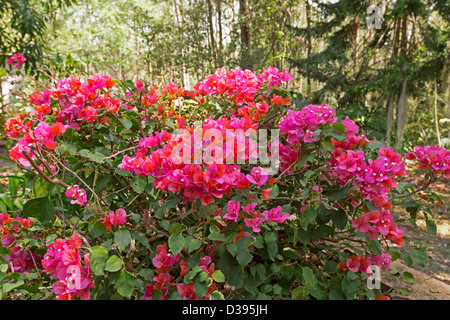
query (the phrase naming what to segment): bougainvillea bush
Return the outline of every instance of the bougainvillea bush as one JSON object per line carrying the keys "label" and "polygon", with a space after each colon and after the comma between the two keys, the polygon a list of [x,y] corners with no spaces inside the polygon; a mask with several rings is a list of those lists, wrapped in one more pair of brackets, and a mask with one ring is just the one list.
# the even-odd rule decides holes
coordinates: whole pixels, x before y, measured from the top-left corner
{"label": "bougainvillea bush", "polygon": [[[61,79],[50,88],[29,95],[29,110],[8,120],[5,127],[8,136],[16,141],[9,155],[31,179],[22,209],[0,213],[1,258],[0,271],[0,295],[5,299],[204,299],[383,299],[379,286],[369,286],[374,276],[390,267],[390,262],[400,256],[397,247],[409,244],[392,211],[395,206],[404,206],[415,220],[424,211],[430,232],[436,231],[430,208],[440,202],[437,196],[424,196],[425,189],[433,181],[450,178],[450,155],[448,150],[431,146],[417,147],[404,157],[381,143],[367,138],[355,122],[325,104],[301,106],[299,94],[285,89],[292,76],[271,67],[261,73],[221,68],[197,83],[194,90],[188,91],[171,82],[157,85],[134,81],[121,81],[98,75]],[[421,186],[397,182],[409,172],[406,160],[425,175]],[[416,249],[415,261],[425,252]]]}

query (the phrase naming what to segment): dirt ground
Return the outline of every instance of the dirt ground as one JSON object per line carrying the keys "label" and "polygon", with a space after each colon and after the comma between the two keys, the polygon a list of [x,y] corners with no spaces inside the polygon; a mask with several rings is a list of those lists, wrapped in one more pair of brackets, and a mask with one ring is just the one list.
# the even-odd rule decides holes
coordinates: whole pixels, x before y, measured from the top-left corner
{"label": "dirt ground", "polygon": [[[413,226],[407,219],[410,215],[403,209],[394,207],[393,213],[398,215],[400,219],[398,225],[405,230],[406,236],[411,242],[418,241],[425,247],[430,259],[426,267],[422,267],[414,266],[416,269],[450,285],[450,209],[449,205],[450,201],[450,181],[446,180],[437,181],[429,190],[434,192],[442,199],[442,206],[438,207],[432,207],[433,218],[437,227],[437,232],[436,236],[430,236],[427,231],[425,221],[420,211],[418,213],[417,227]],[[416,178],[409,181],[416,183],[420,179]],[[405,248],[401,250],[408,250],[405,245]]]}
{"label": "dirt ground", "polygon": [[[392,264],[392,268],[382,274],[382,281],[390,287],[390,296],[394,299],[431,300],[446,300],[450,299],[450,212],[449,208],[450,198],[450,181],[439,180],[427,190],[435,192],[441,199],[442,203],[440,207],[433,206],[431,209],[437,228],[436,236],[429,235],[423,215],[419,209],[418,215],[417,226],[413,226],[408,220],[411,216],[405,209],[399,206],[393,206],[393,212],[399,219],[397,223],[399,227],[405,229],[405,235],[412,244],[419,244],[425,248],[429,257],[429,261],[425,267],[414,265],[410,268],[406,266],[401,258]],[[406,283],[400,280],[400,275],[403,271],[407,271],[413,274],[416,280],[414,283]],[[403,182],[420,184],[422,177],[417,175],[413,175]],[[412,248],[407,245],[399,249],[403,252],[408,252]]]}

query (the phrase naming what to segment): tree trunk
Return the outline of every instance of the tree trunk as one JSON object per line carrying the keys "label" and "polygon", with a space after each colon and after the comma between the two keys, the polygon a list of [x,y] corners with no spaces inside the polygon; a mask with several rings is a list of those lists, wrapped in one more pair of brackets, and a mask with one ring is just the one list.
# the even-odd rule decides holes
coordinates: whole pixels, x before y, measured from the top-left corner
{"label": "tree trunk", "polygon": [[[394,99],[390,93],[387,100],[387,111],[386,134],[386,142],[388,146],[391,146],[391,138],[392,130],[394,123]],[[393,40],[391,57],[391,61],[393,61],[397,55],[398,51],[398,46],[400,31],[401,23],[401,19],[396,21],[394,28],[394,33]]]}
{"label": "tree trunk", "polygon": [[223,65],[223,57],[222,59],[223,53],[223,40],[222,23],[222,19],[221,4],[222,0],[216,0],[216,4],[218,17],[218,27],[219,37],[218,41],[219,41],[218,61],[218,66],[216,67],[222,67]]}
{"label": "tree trunk", "polygon": [[406,63],[403,67],[403,77],[402,88],[397,106],[397,123],[396,138],[395,142],[394,149],[398,152],[402,151],[404,135],[406,127],[408,120],[408,115],[407,92],[407,68]]}
{"label": "tree trunk", "polygon": [[[442,73],[442,76],[443,80],[441,83],[440,89],[439,90],[443,96],[444,97],[442,101],[445,105],[445,117],[446,119],[450,119],[450,69],[447,67],[445,67]],[[447,129],[447,137],[450,141],[450,129]],[[447,122],[446,127],[449,128],[448,124]]]}
{"label": "tree trunk", "polygon": [[[310,27],[311,29],[311,12],[310,7],[309,0],[305,0],[305,8],[307,27],[307,56],[308,62],[311,55],[312,49],[311,32]],[[307,87],[306,94],[308,99],[310,98],[311,90],[311,77],[309,68],[308,66],[307,75]]]}
{"label": "tree trunk", "polygon": [[405,130],[408,122],[408,117],[407,92],[407,71],[408,69],[406,60],[408,39],[407,40],[408,22],[408,13],[409,12],[405,11],[402,20],[402,35],[400,45],[400,53],[402,57],[403,61],[403,65],[402,70],[403,76],[402,87],[397,107],[397,122],[396,139],[394,149],[398,152],[402,151]]}
{"label": "tree trunk", "polygon": [[216,44],[214,34],[213,18],[212,20],[213,14],[213,10],[211,0],[207,0],[208,14],[208,19],[210,38],[211,46],[213,55],[214,63],[214,68],[218,68],[218,57]]}
{"label": "tree trunk", "polygon": [[[185,58],[185,50],[183,46],[181,50],[182,60],[182,64],[181,68],[182,74],[182,84],[184,88],[189,89],[188,76],[187,77]],[[182,16],[182,8],[179,8],[178,5],[177,0],[173,0],[174,5],[174,9],[175,13],[176,24],[179,29],[181,34],[183,34],[182,27],[183,27]]]}
{"label": "tree trunk", "polygon": [[359,21],[359,16],[356,16],[356,17],[352,24],[351,31],[351,35],[354,49],[353,50],[352,56],[354,63],[355,67],[357,66],[358,50],[357,52],[358,46],[358,41]]}
{"label": "tree trunk", "polygon": [[387,102],[387,113],[386,132],[386,143],[389,148],[391,145],[391,137],[392,129],[394,121],[394,98],[393,100],[391,96],[389,96]]}
{"label": "tree trunk", "polygon": [[439,123],[437,105],[438,94],[437,89],[437,81],[435,78],[434,85],[434,114],[436,133],[437,137],[438,145],[440,148],[442,146],[441,141],[439,127]]}
{"label": "tree trunk", "polygon": [[249,9],[248,0],[239,0],[240,27],[241,47],[241,65],[243,69],[253,69],[253,64],[251,60],[251,43],[249,23],[250,18],[249,15]]}

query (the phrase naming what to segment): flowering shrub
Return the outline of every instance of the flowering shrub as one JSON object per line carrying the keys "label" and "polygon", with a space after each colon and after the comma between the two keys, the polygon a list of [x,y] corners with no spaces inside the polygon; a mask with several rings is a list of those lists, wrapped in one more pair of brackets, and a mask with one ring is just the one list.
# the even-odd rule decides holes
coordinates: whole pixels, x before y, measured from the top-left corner
{"label": "flowering shrub", "polygon": [[[419,168],[427,173],[423,187],[396,181],[407,174],[407,164],[401,155],[362,134],[355,123],[324,104],[295,107],[291,103],[294,92],[283,89],[285,83],[293,79],[288,72],[270,68],[260,73],[222,68],[198,83],[193,91],[187,91],[173,83],[149,86],[141,81],[119,81],[95,74],[87,78],[73,76],[59,81],[49,89],[31,94],[28,101],[35,109],[8,120],[5,127],[7,135],[17,141],[9,155],[21,168],[33,174],[31,193],[20,212],[4,212],[0,217],[4,263],[0,272],[0,295],[19,294],[36,299],[52,297],[58,299],[187,299],[384,299],[379,290],[366,285],[378,267],[385,271],[399,254],[395,247],[406,245],[407,239],[391,209],[405,199],[408,212],[415,218],[421,205],[437,203],[436,197],[414,199],[429,183],[448,177],[450,156],[447,150],[433,147],[417,148],[405,158],[420,161]],[[431,231],[434,222],[427,216]]]}
{"label": "flowering shrub", "polygon": [[7,61],[8,64],[16,66],[18,69],[27,59],[20,53],[16,53],[12,55]]}

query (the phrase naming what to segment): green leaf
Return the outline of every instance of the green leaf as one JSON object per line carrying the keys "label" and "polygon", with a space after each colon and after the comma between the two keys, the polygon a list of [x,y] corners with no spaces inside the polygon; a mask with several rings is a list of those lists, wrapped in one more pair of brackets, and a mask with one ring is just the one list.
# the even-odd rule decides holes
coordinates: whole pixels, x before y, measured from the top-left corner
{"label": "green leaf", "polygon": [[338,272],[339,271],[338,264],[336,262],[332,261],[327,261],[324,266],[325,273],[326,272],[330,274],[333,274]]}
{"label": "green leaf", "polygon": [[150,245],[147,237],[142,233],[135,231],[133,231],[132,234],[132,238],[136,240],[144,246],[149,249],[150,247]]}
{"label": "green leaf", "polygon": [[104,235],[108,234],[107,233],[106,227],[100,220],[93,225],[90,224],[88,227],[88,231],[92,238],[95,238],[101,236],[102,234]]}
{"label": "green leaf", "polygon": [[170,235],[174,234],[179,232],[183,225],[179,223],[175,223],[169,230],[169,235]]}
{"label": "green leaf", "polygon": [[183,199],[177,196],[174,197],[174,198],[166,202],[166,209],[170,209],[175,208],[181,201]]}
{"label": "green leaf", "polygon": [[10,211],[14,211],[15,209],[14,203],[11,200],[8,196],[7,194],[0,194],[0,196],[1,200],[5,203],[7,207]]}
{"label": "green leaf", "polygon": [[205,282],[196,281],[194,284],[194,292],[197,297],[198,298],[200,299],[205,296],[206,292],[207,294],[208,287]]}
{"label": "green leaf", "polygon": [[155,217],[159,219],[162,219],[167,209],[166,210],[166,206],[165,203],[161,203],[163,204],[157,209],[156,209],[155,213]]}
{"label": "green leaf", "polygon": [[406,271],[402,273],[401,278],[404,282],[409,283],[415,283],[415,279],[413,275],[409,272]]}
{"label": "green leaf", "polygon": [[406,190],[410,188],[418,186],[416,184],[406,183],[398,183],[398,186],[396,190],[397,190],[399,194],[401,194]]}
{"label": "green leaf", "polygon": [[283,205],[282,208],[282,212],[287,213],[291,213],[292,211],[292,205],[290,204],[285,204],[287,205]]}
{"label": "green leaf", "polygon": [[392,248],[388,250],[388,252],[391,256],[392,258],[391,260],[392,262],[396,260],[401,257],[401,251],[400,251]]}
{"label": "green leaf", "polygon": [[381,248],[381,243],[377,240],[372,240],[368,239],[366,240],[367,242],[368,248],[373,254],[378,255],[382,255]]}
{"label": "green leaf", "polygon": [[329,152],[335,151],[334,145],[333,144],[330,139],[324,139],[326,140],[322,140],[321,144],[323,148],[327,151],[331,151]]}
{"label": "green leaf", "polygon": [[297,286],[299,287],[294,288],[291,293],[291,299],[293,300],[297,300],[297,298],[301,296],[303,294],[304,288],[301,286]]}
{"label": "green leaf", "polygon": [[244,275],[240,267],[233,267],[231,271],[228,282],[229,285],[233,286],[237,289],[238,289],[242,288],[244,284],[243,279],[244,281]]}
{"label": "green leaf", "polygon": [[364,204],[367,206],[370,211],[376,210],[378,209],[372,201],[368,200],[363,200]]}
{"label": "green leaf", "polygon": [[201,247],[202,243],[202,241],[189,236],[190,237],[186,237],[186,247],[189,253],[191,253],[195,251]]}
{"label": "green leaf", "polygon": [[316,278],[312,269],[308,267],[302,267],[302,274],[303,280],[305,285],[309,287],[315,287],[316,283]]}
{"label": "green leaf", "polygon": [[347,226],[347,222],[348,220],[347,215],[345,211],[341,209],[337,210],[338,211],[332,210],[331,213],[331,218],[334,223],[338,229],[343,230]]}
{"label": "green leaf", "polygon": [[118,256],[114,255],[112,255],[106,262],[104,270],[111,272],[115,272],[119,271],[122,267],[123,266],[123,262]]}
{"label": "green leaf", "polygon": [[305,211],[302,214],[299,219],[300,224],[305,231],[306,231],[309,224],[315,221],[316,217],[317,217],[317,213],[314,207],[310,204],[309,204]]}
{"label": "green leaf", "polygon": [[322,131],[321,129],[317,129],[317,130],[313,132],[312,138],[314,139],[319,136]]}
{"label": "green leaf", "polygon": [[346,300],[345,297],[341,291],[336,289],[331,289],[329,293],[329,299],[332,300]]}
{"label": "green leaf", "polygon": [[94,191],[97,193],[99,193],[108,188],[111,179],[111,175],[108,175],[104,176],[100,176],[99,181],[95,187]]}
{"label": "green leaf", "polygon": [[47,197],[42,197],[40,198],[33,199],[26,202],[23,207],[22,216],[26,218],[29,217],[33,217],[38,218],[42,225],[47,226],[52,225],[56,218],[56,213],[54,208],[49,198]]}
{"label": "green leaf", "polygon": [[14,283],[9,282],[4,284],[2,284],[4,292],[7,293],[25,284],[26,283],[22,280],[20,280]]}
{"label": "green leaf", "polygon": [[225,282],[225,277],[221,270],[215,270],[213,274],[212,275],[213,280],[216,282]]}
{"label": "green leaf", "polygon": [[121,119],[121,122],[124,128],[127,130],[131,129],[133,124],[131,120],[127,119]]}
{"label": "green leaf", "polygon": [[384,146],[384,144],[382,142],[378,141],[373,141],[369,143],[367,147],[372,150],[378,149]]}
{"label": "green leaf", "polygon": [[89,250],[90,254],[89,255],[90,267],[94,274],[99,275],[104,275],[104,270],[106,262],[109,256],[108,251],[103,247],[100,246],[90,247]]}
{"label": "green leaf", "polygon": [[411,295],[410,294],[410,290],[408,288],[404,287],[402,288],[398,288],[393,291],[395,292],[402,295],[407,296]]}
{"label": "green leaf", "polygon": [[100,164],[104,162],[105,155],[97,151],[93,151],[95,152],[90,152],[85,156],[87,157],[91,160],[95,162]]}
{"label": "green leaf", "polygon": [[272,190],[270,192],[271,198],[275,198],[277,197],[279,193],[279,189],[278,185],[274,184],[272,187]]}
{"label": "green leaf", "polygon": [[267,243],[266,244],[267,252],[271,260],[275,260],[274,259],[278,252],[278,247],[277,242],[269,242]]}
{"label": "green leaf", "polygon": [[278,238],[277,233],[273,232],[266,232],[264,235],[264,239],[265,243],[277,242]]}
{"label": "green leaf", "polygon": [[154,271],[150,269],[142,269],[139,273],[139,275],[143,277],[146,281],[152,281],[154,277]]}
{"label": "green leaf", "polygon": [[333,123],[332,126],[335,130],[342,134],[345,134],[346,130],[344,125],[340,122],[335,122],[337,123]]}
{"label": "green leaf", "polygon": [[436,236],[437,232],[437,227],[434,221],[430,220],[428,220],[426,224],[427,226],[427,232],[432,236]]}
{"label": "green leaf", "polygon": [[214,241],[218,241],[225,242],[227,239],[225,235],[226,234],[218,234],[212,233],[210,234],[209,234],[207,238],[210,240]]}
{"label": "green leaf", "polygon": [[317,229],[313,231],[312,239],[317,239],[324,238],[331,234],[334,230],[335,229],[327,225],[320,225]]}
{"label": "green leaf", "polygon": [[140,194],[144,191],[147,184],[147,179],[138,175],[136,175],[131,182],[131,186],[132,188],[136,193]]}
{"label": "green leaf", "polygon": [[[358,290],[360,283],[360,282],[347,276],[343,280],[342,278],[341,284],[342,290],[347,293],[351,293],[350,294],[354,293]],[[349,274],[351,274],[350,272]]]}
{"label": "green leaf", "polygon": [[335,201],[339,201],[345,198],[347,195],[353,184],[349,183],[347,185],[340,189],[336,190],[329,190],[331,191],[326,193],[326,194],[328,198]]}
{"label": "green leaf", "polygon": [[417,215],[417,213],[420,207],[420,204],[414,201],[409,200],[405,205],[406,211],[411,214],[409,215],[414,219],[415,219]]}
{"label": "green leaf", "polygon": [[36,176],[33,181],[32,188],[32,193],[35,198],[47,197],[50,188],[54,186],[46,181],[46,180],[39,176]]}
{"label": "green leaf", "polygon": [[128,298],[129,299],[133,293],[134,291],[134,278],[132,274],[126,270],[123,270],[123,271],[118,278],[116,282],[116,284],[117,292],[124,297]]}
{"label": "green leaf", "polygon": [[253,240],[250,236],[246,236],[239,238],[236,242],[237,250],[236,259],[241,266],[245,266],[252,261],[253,257],[248,251],[248,247],[252,244]]}
{"label": "green leaf", "polygon": [[196,264],[185,276],[183,281],[186,285],[187,284],[191,282],[192,282],[197,275],[202,272],[202,269],[197,265]]}
{"label": "green leaf", "polygon": [[223,294],[219,291],[215,290],[217,291],[212,292],[210,295],[211,300],[225,300],[225,298]]}
{"label": "green leaf", "polygon": [[181,233],[177,233],[172,235],[171,235],[168,240],[168,244],[169,248],[174,255],[176,255],[181,252],[185,245],[185,239]]}
{"label": "green leaf", "polygon": [[127,230],[118,230],[120,231],[116,231],[114,235],[114,240],[119,250],[120,251],[124,250],[131,242],[132,239],[131,236],[130,232]]}
{"label": "green leaf", "polygon": [[301,229],[297,229],[295,233],[295,239],[303,244],[305,244],[309,243],[312,238],[313,233],[311,229],[305,230]]}
{"label": "green leaf", "polygon": [[126,80],[122,83],[124,84],[128,87],[133,90],[135,87],[135,86],[133,81],[128,79],[129,80]]}
{"label": "green leaf", "polygon": [[415,248],[410,251],[410,256],[413,262],[418,265],[422,267],[425,267],[427,264],[429,260],[429,258],[425,250],[423,249],[422,249]]}

